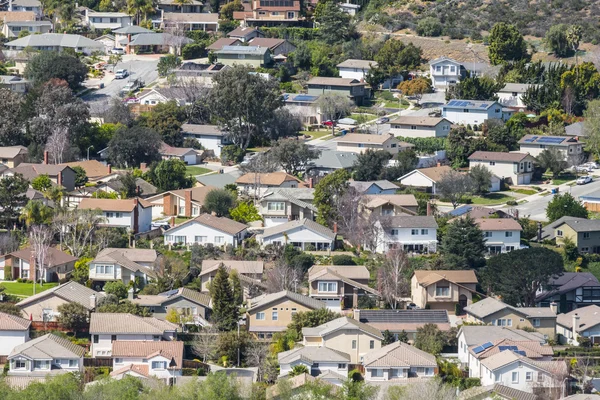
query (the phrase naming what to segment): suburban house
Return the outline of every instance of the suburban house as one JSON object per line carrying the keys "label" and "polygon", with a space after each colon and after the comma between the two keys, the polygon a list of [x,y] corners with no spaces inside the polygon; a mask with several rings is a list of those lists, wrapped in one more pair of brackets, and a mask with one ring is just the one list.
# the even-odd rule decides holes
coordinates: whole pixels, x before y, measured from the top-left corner
{"label": "suburban house", "polygon": [[548,283],[541,289],[537,292],[535,302],[540,307],[548,307],[553,303],[557,304],[559,313],[566,313],[579,308],[591,305],[600,305],[600,299],[597,295],[600,290],[600,283],[596,277],[590,272],[563,272],[562,274],[550,278]]}
{"label": "suburban house", "polygon": [[[121,44],[124,40],[126,44],[130,41],[133,36],[141,34],[149,33],[153,33],[153,31],[136,25],[131,25],[124,27],[113,30],[112,33],[114,36],[114,42],[112,47],[121,47]],[[129,49],[125,48],[125,53]]]}
{"label": "suburban house", "polygon": [[304,250],[314,249],[315,250],[333,250],[335,246],[335,242],[337,233],[322,225],[315,222],[311,219],[304,218],[266,228],[258,238],[259,242],[264,246],[271,245],[283,246],[290,244],[295,247]]}
{"label": "suburban house", "polygon": [[[270,0],[250,0],[251,11],[234,11],[234,19],[240,21],[242,25],[269,26],[294,25],[298,23],[302,18],[300,15],[300,0],[286,0],[282,1]],[[228,37],[234,37],[232,34]]]}
{"label": "suburban house", "polygon": [[227,185],[234,184],[237,179],[242,175],[242,172],[236,169],[228,173],[225,173],[221,171],[215,174],[212,174],[196,176],[196,187],[212,186],[220,189],[224,189]]}
{"label": "suburban house", "polygon": [[460,100],[450,100],[450,101],[442,107],[442,116],[454,124],[463,125],[479,125],[490,119],[497,119],[507,121],[514,111],[507,109],[503,109],[502,105],[495,101]]}
{"label": "suburban house", "polygon": [[201,85],[211,89],[214,85],[214,79],[217,74],[230,68],[232,68],[219,63],[211,64],[189,61],[183,63],[172,72],[178,80],[184,85],[188,83],[196,85]]}
{"label": "suburban house", "polygon": [[448,120],[440,117],[403,116],[390,121],[390,133],[398,137],[447,137],[452,127],[452,123]]}
{"label": "suburban house", "polygon": [[354,16],[360,10],[361,6],[359,4],[355,4],[344,2],[346,3],[340,3],[339,6],[341,10],[350,15]]}
{"label": "suburban house", "polygon": [[7,75],[0,75],[0,88],[8,89],[15,93],[25,94],[28,90],[30,82],[29,81],[17,76]]}
{"label": "suburban house", "polygon": [[397,341],[365,354],[362,364],[365,370],[365,382],[386,381],[392,381],[409,378],[418,377],[432,377],[438,374],[438,366],[435,356],[406,343]]}
{"label": "suburban house", "polygon": [[63,164],[72,168],[77,167],[81,167],[86,173],[87,178],[90,182],[107,181],[115,179],[119,177],[119,175],[113,172],[110,164],[106,165],[96,160],[86,160],[82,161],[76,161]]}
{"label": "suburban house", "polygon": [[308,125],[322,124],[323,120],[320,110],[317,104],[317,101],[321,95],[308,95],[304,93],[283,93],[284,107],[301,119],[303,124]]}
{"label": "suburban house", "polygon": [[42,265],[34,265],[41,260],[36,260],[36,256],[32,247],[26,247],[9,254],[5,262],[5,266],[12,266],[12,279],[17,279],[38,280],[42,279],[48,282],[55,282],[67,278],[74,269],[74,265],[78,258],[59,250],[54,247],[48,247],[46,257]]}
{"label": "suburban house", "polygon": [[177,29],[185,31],[199,30],[207,32],[217,32],[219,24],[219,13],[198,13],[194,12],[190,13],[183,13],[179,10],[176,12],[162,12],[160,21],[154,20],[153,23],[154,27],[160,29]]}
{"label": "suburban house", "polygon": [[380,253],[383,253],[390,249],[399,248],[407,252],[424,253],[433,253],[437,252],[437,232],[438,226],[434,216],[420,216],[404,213],[404,215],[389,216],[383,221],[376,221],[379,229],[379,238],[377,241],[375,250]]}
{"label": "suburban house", "polygon": [[5,47],[14,52],[19,52],[27,48],[40,51],[50,51],[61,52],[65,49],[71,49],[78,53],[82,53],[89,55],[97,51],[104,52],[104,45],[101,43],[80,35],[60,33],[45,33],[37,35],[30,35],[5,43]]}
{"label": "suburban house", "polygon": [[350,133],[333,140],[336,142],[336,149],[339,151],[344,151],[358,153],[362,153],[368,149],[375,151],[386,151],[395,156],[399,151],[414,146],[411,144],[400,142],[392,135],[380,135],[366,134]]}
{"label": "suburban house", "polygon": [[253,39],[259,37],[263,37],[265,36],[262,32],[257,29],[253,27],[245,26],[240,26],[227,34],[227,38],[236,39],[243,43],[249,42]]}
{"label": "suburban house", "polygon": [[84,24],[91,29],[103,31],[107,29],[114,30],[132,25],[132,18],[129,14],[118,12],[97,12],[86,8],[85,13]]}
{"label": "suburban house", "polygon": [[160,33],[151,32],[153,33],[143,33],[132,36],[117,42],[121,47],[125,47],[127,54],[154,53],[166,53],[175,54],[178,48],[193,43],[193,40],[186,37],[176,36],[166,32]]}
{"label": "suburban house", "polygon": [[453,170],[448,166],[438,166],[434,167],[416,169],[397,179],[401,185],[424,189],[429,193],[437,194],[436,187],[436,183],[442,179],[444,175]]}
{"label": "suburban house", "polygon": [[202,13],[203,5],[202,1],[196,0],[187,0],[185,4],[179,4],[174,0],[158,0],[156,4],[157,4],[158,9],[164,12],[169,13],[179,12],[180,13]]}
{"label": "suburban house", "polygon": [[94,311],[99,300],[105,297],[105,293],[95,291],[74,281],[70,281],[59,285],[21,300],[17,305],[22,311],[23,317],[31,321],[42,322],[53,322],[58,314],[58,307],[65,304],[76,303],[80,304],[90,312]]}
{"label": "suburban house", "polygon": [[310,161],[310,162],[306,167],[306,175],[315,178],[317,181],[321,178],[340,169],[344,169],[348,170],[352,169],[358,158],[358,154],[356,153],[345,152],[334,150],[323,150],[318,158]]}
{"label": "suburban house", "polygon": [[279,189],[274,189],[266,192],[259,201],[258,206],[258,212],[263,217],[265,227],[269,227],[285,223],[289,221],[307,218],[312,220],[316,219],[317,211],[316,207],[312,204],[314,193],[314,189],[310,188],[283,188]]}
{"label": "suburban house", "polygon": [[223,46],[222,49],[212,52],[217,56],[217,61],[223,65],[232,66],[236,64],[249,65],[255,68],[267,66],[271,64],[272,62],[270,49],[268,47],[250,46]]}
{"label": "suburban house", "polygon": [[498,102],[504,106],[509,107],[522,108],[526,108],[526,106],[522,100],[524,94],[531,88],[536,88],[541,85],[530,84],[512,83],[506,83],[504,87],[497,92],[496,95],[498,98]]}
{"label": "suburban house", "polygon": [[236,46],[242,45],[242,43],[239,39],[235,38],[219,38],[214,42],[210,45],[206,47],[206,50],[211,51],[215,51],[220,50],[225,46],[233,46],[238,45]]}
{"label": "suburban house", "polygon": [[202,157],[203,151],[192,148],[183,148],[170,146],[163,142],[159,150],[159,154],[163,160],[173,159],[177,159],[182,161],[188,165],[195,165],[202,162]]}
{"label": "suburban house", "polygon": [[21,13],[25,12],[29,13],[33,13],[35,17],[39,19],[43,16],[42,3],[38,0],[12,0],[8,2],[8,11],[11,13]]}
{"label": "suburban house", "polygon": [[600,342],[600,306],[594,304],[573,310],[567,313],[559,314],[556,321],[556,330],[561,344],[565,344],[578,346],[583,342],[582,338],[589,340],[593,346]]}
{"label": "suburban house", "polygon": [[341,63],[336,66],[339,72],[339,77],[347,79],[355,79],[359,81],[365,81],[369,73],[372,68],[376,68],[379,64],[375,61],[369,60],[347,59]]}
{"label": "suburban house", "polygon": [[[484,166],[494,175],[504,180],[507,185],[527,185],[531,183],[534,169],[535,158],[527,153],[475,151],[469,158],[469,169],[478,166]],[[491,191],[500,191],[500,187],[493,187]]]}
{"label": "suburban house", "polygon": [[309,296],[318,299],[325,303],[328,308],[336,312],[350,308],[357,308],[359,304],[359,297],[379,297],[379,292],[368,286],[370,275],[368,269],[364,266],[313,265],[308,271]]}
{"label": "suburban house", "polygon": [[356,79],[350,78],[320,77],[314,77],[307,82],[307,94],[313,96],[319,96],[325,93],[335,93],[346,96],[352,100],[358,105],[362,105],[364,99],[369,97],[366,87],[366,83],[360,81]]}
{"label": "suburban house", "polygon": [[600,211],[600,191],[594,191],[594,192],[579,196],[579,199],[583,204],[586,209],[593,212]]}
{"label": "suburban house", "polygon": [[66,338],[60,337],[53,334],[47,334],[26,342],[13,348],[7,359],[9,365],[8,376],[44,377],[51,375],[74,372],[77,373],[82,373],[84,369],[83,361],[83,357],[85,353],[85,348],[74,344]]}
{"label": "suburban house", "polygon": [[553,224],[554,236],[557,245],[562,246],[567,238],[573,241],[580,253],[600,253],[600,221],[581,218],[569,217],[565,217],[562,221],[558,220]]}
{"label": "suburban house", "polygon": [[210,314],[211,299],[209,295],[205,293],[201,293],[194,290],[183,287],[161,293],[157,295],[140,295],[134,296],[131,288],[129,293],[131,302],[139,305],[143,307],[148,307],[154,318],[164,321],[171,310],[175,310],[180,317],[183,324],[191,324],[204,326],[208,324],[207,322]]}
{"label": "suburban house", "polygon": [[497,209],[480,206],[464,205],[457,208],[446,213],[448,217],[459,217],[467,215],[474,219],[483,218],[514,218],[510,213]]}
{"label": "suburban house", "polygon": [[[410,194],[367,194],[362,197],[361,205],[369,212],[373,213],[376,215],[392,217],[393,216],[404,216],[417,215],[418,207],[417,201],[414,195]],[[393,186],[397,189],[396,185]]]}
{"label": "suburban house", "polygon": [[305,312],[325,308],[325,303],[307,296],[288,291],[282,291],[275,293],[267,294],[256,297],[249,300],[249,307],[247,313],[247,321],[248,331],[254,335],[259,339],[271,339],[274,333],[285,331],[291,322],[294,315],[299,312]]}
{"label": "suburban house", "polygon": [[474,221],[484,233],[485,243],[488,254],[494,254],[505,253],[511,251],[521,249],[520,239],[522,228],[520,224],[517,220],[510,218],[479,218]]}
{"label": "suburban house", "polygon": [[182,375],[184,349],[184,342],[180,341],[137,341],[117,340],[112,342],[112,350],[113,370],[109,375],[114,379],[118,379],[128,375],[133,377],[144,378],[155,377],[170,385],[175,384],[177,378]]}
{"label": "suburban house", "polygon": [[555,148],[562,152],[565,160],[572,159],[576,165],[584,162],[584,156],[583,152],[584,148],[584,143],[580,142],[577,137],[565,136],[541,136],[528,134],[519,140],[520,152],[525,153],[529,153],[531,156],[536,157],[544,150],[548,148]]}
{"label": "suburban house", "polygon": [[435,324],[443,332],[449,331],[451,327],[449,317],[447,311],[443,310],[419,309],[412,310],[400,309],[370,309],[366,310],[354,309],[354,319],[371,326],[382,332],[388,331],[398,340],[399,335],[404,334],[408,336],[409,342],[413,343],[416,338],[417,330],[427,324]]}
{"label": "suburban house", "polygon": [[231,143],[227,138],[226,134],[216,125],[183,124],[181,129],[184,138],[191,138],[197,140],[205,150],[212,150],[215,156],[216,157],[220,158],[222,147]]}
{"label": "suburban house", "polygon": [[90,263],[89,279],[99,286],[104,286],[101,282],[114,281],[121,281],[127,285],[132,281],[139,280],[144,284],[156,277],[156,270],[159,257],[158,253],[154,250],[150,249],[118,248],[103,248]]}
{"label": "suburban house", "polygon": [[154,87],[149,90],[145,90],[140,93],[137,98],[137,102],[141,105],[146,106],[153,106],[159,104],[163,104],[172,101],[176,102],[180,106],[188,105],[191,104],[190,94],[188,93],[187,89],[179,87]]}
{"label": "suburban house", "polygon": [[264,270],[264,261],[251,261],[229,260],[202,260],[202,268],[198,278],[200,279],[202,292],[209,292],[209,288],[216,275],[218,269],[222,264],[228,271],[235,270],[242,281],[242,285],[246,286],[251,283],[259,285],[262,279]]}
{"label": "suburban house", "polygon": [[421,308],[429,307],[431,309],[443,309],[447,311],[451,314],[460,313],[466,307],[472,303],[472,295],[476,292],[477,278],[473,270],[415,270],[411,279],[411,301]]}
{"label": "suburban house", "polygon": [[347,317],[341,317],[313,328],[306,327],[302,328],[303,341],[303,345],[307,347],[312,346],[323,347],[349,355],[352,364],[357,364],[361,362],[364,356],[372,352],[381,348],[381,342],[383,338],[381,331],[357,320]]}
{"label": "suburban house", "polygon": [[360,181],[350,180],[349,185],[362,195],[395,195],[399,188],[397,185],[387,180],[367,181]]}
{"label": "suburban house", "polygon": [[225,217],[219,217],[208,214],[202,214],[199,216],[181,223],[169,229],[164,232],[164,239],[165,245],[176,244],[190,245],[195,243],[204,245],[211,244],[215,246],[224,246],[231,245],[235,248],[239,246],[246,236],[248,226],[244,224]]}
{"label": "suburban house", "polygon": [[102,219],[100,223],[101,226],[124,228],[134,233],[146,232],[151,230],[152,216],[152,204],[145,200],[140,198],[126,199],[112,199],[90,198],[83,198],[79,204],[78,209],[96,210],[100,210]]}
{"label": "suburban house", "polygon": [[492,297],[487,297],[464,308],[467,322],[480,323],[488,325],[514,327],[518,329],[534,329],[550,339],[554,338],[556,331],[556,321],[557,317],[556,310],[551,307],[514,307]]}
{"label": "suburban house", "polygon": [[461,63],[445,56],[429,61],[430,70],[429,74],[431,78],[433,86],[436,87],[445,88],[458,83],[464,77],[464,70]]}
{"label": "suburban house", "polygon": [[292,44],[292,43],[285,39],[271,38],[264,38],[258,37],[250,40],[250,46],[265,47],[269,48],[273,56],[277,56],[281,55],[286,56],[290,53],[296,51],[296,46]]}
{"label": "suburban house", "polygon": [[588,136],[588,133],[584,127],[584,125],[583,121],[579,121],[565,126],[565,135],[569,136],[584,137]]}
{"label": "suburban house", "polygon": [[296,177],[284,172],[273,172],[271,173],[246,173],[238,178],[235,183],[236,183],[240,192],[258,197],[263,196],[267,189],[278,188],[294,188],[303,187],[304,183]]}
{"label": "suburban house", "polygon": [[9,355],[14,348],[27,342],[30,338],[30,332],[31,320],[0,312],[0,337],[2,337],[2,341],[0,343],[0,357]]}
{"label": "suburban house", "polygon": [[115,341],[170,341],[175,340],[178,325],[152,317],[141,317],[136,315],[123,313],[98,313],[96,312],[91,314],[90,320],[89,333],[91,337],[91,345],[90,352],[93,358],[100,357],[112,357],[112,346]]}
{"label": "suburban house", "polygon": [[7,38],[16,38],[23,32],[27,32],[30,34],[45,34],[50,32],[53,28],[53,24],[49,21],[24,20],[22,21],[9,21],[5,22],[2,26],[1,33]]}
{"label": "suburban house", "polygon": [[12,176],[16,174],[21,174],[27,180],[31,181],[40,175],[48,175],[53,184],[64,187],[67,192],[69,192],[75,189],[75,172],[69,166],[63,165],[49,164],[46,162],[41,164],[21,163],[13,168],[9,168],[1,173],[5,176]]}
{"label": "suburban house", "polygon": [[169,191],[155,195],[146,199],[152,206],[152,219],[167,216],[171,216],[194,217],[198,216],[204,212],[204,202],[207,194],[211,191],[216,189],[216,187],[210,186],[204,186],[200,187],[195,187],[188,189],[182,189]]}
{"label": "suburban house", "polygon": [[[145,180],[141,178],[135,178],[136,190],[136,196],[143,198],[148,198],[148,197],[156,195],[159,189]],[[125,189],[123,184],[120,179],[112,179],[112,180],[105,182],[98,183],[95,188],[99,191],[110,193],[116,193],[120,196]],[[153,205],[152,209],[154,214],[155,206]]]}
{"label": "suburban house", "polygon": [[277,355],[280,368],[280,377],[288,375],[296,365],[302,365],[306,367],[312,376],[319,377],[325,375],[334,376],[337,384],[341,384],[347,380],[348,370],[348,365],[351,361],[350,356],[342,352],[330,349],[326,347],[313,346],[302,347],[298,346],[292,350],[281,352]]}

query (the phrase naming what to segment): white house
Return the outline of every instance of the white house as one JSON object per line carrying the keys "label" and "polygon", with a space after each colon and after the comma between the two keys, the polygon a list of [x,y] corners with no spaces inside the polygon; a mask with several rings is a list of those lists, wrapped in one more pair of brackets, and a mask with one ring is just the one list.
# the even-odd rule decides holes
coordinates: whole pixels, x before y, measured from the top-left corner
{"label": "white house", "polygon": [[125,228],[134,233],[151,231],[152,215],[152,204],[141,198],[125,199],[109,199],[83,198],[79,204],[78,208],[82,209],[101,210],[103,220],[100,225]]}
{"label": "white house", "polygon": [[522,228],[518,221],[511,218],[477,218],[475,221],[484,234],[487,250],[489,254],[498,254],[520,249],[520,236]]}
{"label": "white house", "polygon": [[219,24],[219,13],[184,13],[179,10],[175,12],[162,12],[162,16],[161,20],[154,20],[153,23],[154,28],[160,29],[171,28],[175,27],[184,31],[199,30],[211,32],[217,32]]}
{"label": "white house", "polygon": [[168,384],[174,384],[177,377],[182,376],[184,345],[184,341],[133,341],[117,340],[112,342],[112,349],[113,371],[110,375],[114,378],[119,379],[127,375],[142,378],[156,377]]}
{"label": "white house", "polygon": [[339,77],[344,78],[354,79],[361,80],[365,80],[368,74],[372,68],[376,68],[378,65],[377,61],[367,60],[349,59],[344,61],[336,66],[339,72]]}
{"label": "white house", "polygon": [[574,163],[579,164],[584,163],[584,156],[583,152],[584,148],[584,143],[580,142],[578,137],[564,136],[544,136],[528,134],[519,140],[520,152],[524,153],[528,153],[534,157],[537,157],[544,149],[554,148],[559,150],[564,156],[565,161],[572,157]]}
{"label": "white house", "polygon": [[[342,10],[343,11],[348,14],[354,16],[360,9],[360,5],[356,4],[348,3],[340,3],[339,6]],[[362,60],[358,60],[356,61],[360,61]]]}
{"label": "white house", "polygon": [[184,222],[169,229],[164,232],[164,237],[165,245],[174,244],[200,244],[204,245],[211,244],[215,246],[223,246],[232,245],[234,248],[240,245],[247,233],[247,225],[230,219],[225,217],[218,217],[208,214],[203,214],[195,218]]}
{"label": "white house", "polygon": [[132,17],[126,13],[116,12],[96,12],[86,8],[85,17],[85,23],[90,29],[101,30],[109,29],[114,30],[132,25]]}
{"label": "white house", "polygon": [[439,166],[435,167],[416,169],[397,179],[402,185],[424,189],[433,194],[437,194],[436,187],[436,183],[442,179],[445,174],[449,173],[452,169],[448,166]]}
{"label": "white house", "polygon": [[173,100],[179,105],[182,106],[188,104],[187,100],[188,96],[184,89],[173,87],[168,88],[166,87],[155,87],[151,89],[141,92],[137,98],[138,104],[154,106],[154,105],[166,103]]}
{"label": "white house", "polygon": [[507,109],[503,109],[502,105],[495,101],[487,101],[465,100],[454,99],[449,101],[442,109],[442,116],[453,123],[461,125],[479,125],[490,119],[499,119],[504,121],[508,120],[514,111]]}
{"label": "white house", "polygon": [[15,38],[19,36],[23,32],[27,32],[30,34],[38,34],[49,33],[53,28],[53,24],[49,21],[6,21],[2,26],[2,33],[5,37],[10,38]]}
{"label": "white house", "polygon": [[390,217],[385,223],[378,222],[380,234],[376,251],[382,253],[393,248],[400,248],[408,252],[416,252],[435,253],[437,250],[437,230],[438,226],[433,216],[412,216],[403,215]]}
{"label": "white house", "polygon": [[163,142],[159,151],[160,156],[164,160],[173,159],[177,159],[183,161],[187,165],[195,165],[201,162],[202,160],[203,151],[199,150],[189,147],[186,148],[182,147],[174,147],[167,144]]}
{"label": "white house", "polygon": [[348,365],[351,361],[348,355],[339,351],[332,350],[326,347],[316,346],[309,346],[305,347],[297,347],[292,350],[278,353],[278,359],[280,367],[280,377],[288,375],[296,365],[302,365],[306,367],[312,376],[318,376],[324,374],[336,374],[340,376],[341,383],[347,379],[348,369]]}
{"label": "white house", "polygon": [[181,128],[184,138],[191,138],[197,140],[205,150],[212,150],[216,157],[220,158],[222,147],[231,143],[227,138],[226,134],[216,125],[183,124]]}
{"label": "white house", "polygon": [[22,94],[26,93],[29,85],[29,81],[22,78],[16,76],[4,75],[0,75],[0,88],[7,88],[16,93],[20,93]]}
{"label": "white house", "polygon": [[407,343],[397,341],[367,353],[364,357],[362,364],[365,369],[365,381],[369,382],[384,381],[392,381],[405,379],[415,377],[435,377],[438,365],[435,356],[419,349]]}
{"label": "white house", "polygon": [[156,277],[156,270],[159,257],[156,251],[152,249],[114,248],[103,248],[90,263],[89,270],[89,279],[95,282],[100,282],[98,286],[102,286],[101,282],[113,281],[121,281],[126,284],[137,279],[143,284]]}
{"label": "white house", "polygon": [[448,136],[452,126],[451,122],[445,118],[412,116],[402,116],[389,122],[391,126],[390,131],[394,136],[405,137],[444,137]]}
{"label": "white house", "polygon": [[532,87],[538,87],[541,85],[530,84],[510,83],[506,83],[504,87],[497,92],[496,95],[499,103],[507,107],[511,107],[524,108],[526,107],[522,100],[523,95]]}
{"label": "white house", "polygon": [[9,0],[8,3],[8,11],[13,12],[33,12],[38,19],[43,17],[42,3],[38,0]]}
{"label": "white house", "polygon": [[444,56],[443,57],[430,61],[430,74],[433,86],[444,88],[450,86],[459,82],[462,77],[461,71],[462,63]]}
{"label": "white house", "polygon": [[531,183],[534,167],[535,158],[527,153],[510,152],[512,153],[500,152],[476,151],[469,158],[469,169],[478,166],[484,166],[494,175],[504,180],[507,185],[527,185]]}
{"label": "white house", "polygon": [[375,151],[386,151],[393,155],[397,154],[401,150],[401,146],[404,148],[413,147],[413,144],[403,143],[399,142],[393,135],[389,134],[382,135],[350,133],[333,140],[336,142],[336,150],[358,153],[362,153],[369,149]]}
{"label": "white house", "polygon": [[294,176],[283,172],[273,172],[271,173],[247,173],[239,177],[235,182],[238,187],[238,191],[254,197],[259,197],[265,194],[268,190],[276,188],[295,188],[304,187],[304,184],[301,180]]}
{"label": "white house", "polygon": [[9,369],[8,374],[10,376],[44,377],[50,375],[73,372],[83,372],[83,357],[86,351],[83,347],[73,344],[70,340],[51,334],[46,335],[33,339],[15,347],[13,349],[8,356]]}
{"label": "white house", "polygon": [[289,244],[306,251],[310,248],[317,250],[326,250],[333,249],[335,244],[336,233],[328,228],[309,219],[305,218],[277,225],[265,229],[263,234],[257,238],[264,246],[269,245],[285,245]]}
{"label": "white house", "polygon": [[8,356],[14,348],[26,342],[30,339],[29,332],[31,324],[30,320],[9,314],[4,313],[0,313],[0,356]]}
{"label": "white house", "polygon": [[91,338],[91,345],[90,352],[93,358],[100,357],[112,357],[113,346],[113,342],[118,341],[148,341],[152,342],[169,341],[175,340],[178,325],[152,317],[141,317],[136,315],[123,313],[92,313],[90,319],[90,324],[89,331]]}
{"label": "white house", "polygon": [[581,307],[567,313],[562,313],[557,315],[556,331],[560,343],[578,346],[581,341],[581,337],[588,339],[594,344],[600,343],[600,307],[594,304],[589,306]]}

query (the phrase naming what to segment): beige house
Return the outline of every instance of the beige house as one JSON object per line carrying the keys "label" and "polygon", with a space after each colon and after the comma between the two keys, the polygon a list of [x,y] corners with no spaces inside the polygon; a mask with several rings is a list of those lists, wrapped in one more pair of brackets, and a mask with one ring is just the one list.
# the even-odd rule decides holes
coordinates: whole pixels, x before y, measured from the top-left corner
{"label": "beige house", "polygon": [[400,142],[392,135],[382,134],[384,135],[367,134],[349,133],[339,138],[335,139],[337,151],[341,151],[358,153],[362,153],[368,149],[376,151],[383,150],[388,152],[393,155],[397,154],[401,149],[411,147],[411,144]]}
{"label": "beige house", "polygon": [[196,217],[203,213],[204,201],[208,193],[217,188],[213,186],[204,186],[185,189],[173,190],[156,195],[145,199],[152,204],[152,218],[159,218],[165,216],[173,216]]}
{"label": "beige house", "polygon": [[581,218],[569,217],[563,217],[552,224],[553,228],[553,235],[556,239],[556,244],[562,246],[566,238],[571,239],[577,247],[580,253],[600,253],[600,220],[590,220]]}
{"label": "beige house", "polygon": [[477,278],[473,270],[416,270],[411,279],[411,294],[412,302],[422,309],[428,306],[432,309],[443,309],[447,311],[451,314],[454,314],[458,305],[462,308],[466,307],[472,303],[472,294],[476,292]]}
{"label": "beige house", "polygon": [[96,182],[100,181],[105,182],[119,177],[118,173],[113,174],[112,169],[110,164],[106,165],[96,160],[86,160],[84,161],[79,161],[66,163],[64,164],[72,168],[76,167],[80,167],[84,169],[86,173],[86,175],[90,182]]}
{"label": "beige house", "polygon": [[413,187],[426,190],[428,193],[437,194],[436,185],[442,178],[452,170],[450,166],[440,166],[416,169],[397,179],[402,186]]}
{"label": "beige house", "polygon": [[249,308],[247,312],[247,321],[248,331],[255,335],[259,339],[271,339],[274,333],[284,331],[291,322],[293,317],[296,313],[310,311],[325,308],[325,303],[307,296],[288,291],[283,291],[259,296],[249,300]]}
{"label": "beige house", "polygon": [[4,165],[9,168],[13,168],[17,166],[26,160],[28,156],[28,149],[23,146],[9,146],[7,147],[0,147],[0,162]]}
{"label": "beige house", "polygon": [[386,216],[396,216],[417,215],[418,204],[414,195],[410,194],[380,194],[376,195],[364,195],[361,202],[365,209],[377,215]]}
{"label": "beige house", "polygon": [[[475,151],[469,158],[469,169],[478,166],[484,166],[494,175],[504,180],[507,185],[526,185],[530,184],[533,176],[535,158],[527,153],[509,152],[499,152]],[[498,187],[497,190],[490,190],[493,191],[501,190]]]}
{"label": "beige house", "polygon": [[30,280],[37,280],[42,279],[47,282],[56,282],[69,277],[74,268],[74,265],[78,258],[52,247],[48,248],[46,257],[42,264],[35,267],[36,262],[42,262],[34,254],[34,249],[31,247],[27,247],[8,254],[5,259],[5,266],[12,266],[12,278],[16,279],[20,278]]}
{"label": "beige house", "polygon": [[379,330],[368,325],[347,317],[342,317],[313,328],[306,327],[302,329],[303,341],[303,346],[315,346],[324,347],[349,355],[352,364],[356,364],[360,363],[365,355],[373,351],[381,348],[381,343],[383,336]]}
{"label": "beige house", "polygon": [[307,218],[312,220],[316,218],[317,210],[312,203],[314,195],[314,189],[310,188],[280,188],[267,191],[259,201],[258,208],[259,214],[263,216],[265,228],[285,223],[292,220],[297,220]]}
{"label": "beige house", "polygon": [[394,136],[401,137],[417,137],[421,138],[430,137],[447,137],[453,124],[447,119],[439,117],[413,116],[404,116],[389,122],[391,126],[390,131]]}
{"label": "beige house", "polygon": [[466,322],[481,323],[498,326],[514,327],[518,329],[534,329],[542,334],[547,338],[554,338],[556,333],[556,324],[557,316],[556,311],[549,307],[514,307],[492,297],[489,297],[463,308],[467,315]]}
{"label": "beige house", "polygon": [[[577,137],[563,136],[550,136],[526,135],[519,140],[520,152],[524,153],[528,153],[534,157],[537,157],[544,149],[554,148],[560,151],[563,155],[565,160],[572,158],[579,163],[584,163],[583,159],[584,143],[580,142]],[[576,159],[581,157],[581,161]]]}
{"label": "beige house", "polygon": [[201,288],[202,292],[208,292],[210,285],[214,279],[221,264],[229,271],[236,270],[244,286],[247,287],[254,285],[263,286],[261,283],[264,267],[264,261],[248,261],[226,260],[203,260],[201,272],[199,276],[201,283]]}
{"label": "beige house", "polygon": [[235,181],[239,191],[256,197],[262,196],[268,189],[283,188],[294,188],[305,187],[304,183],[299,179],[291,175],[284,172],[273,172],[271,173],[248,173],[241,176]]}
{"label": "beige house", "polygon": [[404,380],[408,378],[422,377],[434,377],[438,372],[438,366],[435,356],[406,343],[397,341],[366,354],[362,363],[365,370],[365,379],[367,382],[376,381],[387,381]]}
{"label": "beige house", "polygon": [[379,292],[368,286],[370,275],[368,269],[364,266],[313,265],[308,271],[309,296],[320,300],[326,303],[327,307],[333,311],[338,312],[346,308],[354,308],[358,307],[359,296],[372,296],[379,297]]}

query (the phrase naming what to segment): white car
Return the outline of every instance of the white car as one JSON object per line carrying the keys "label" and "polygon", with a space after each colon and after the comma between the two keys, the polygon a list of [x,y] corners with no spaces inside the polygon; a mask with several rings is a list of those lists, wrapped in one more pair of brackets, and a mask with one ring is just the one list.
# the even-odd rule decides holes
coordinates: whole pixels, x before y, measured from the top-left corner
{"label": "white car", "polygon": [[112,48],[110,51],[111,54],[119,55],[123,55],[124,53],[124,49],[122,48]]}
{"label": "white car", "polygon": [[129,76],[129,73],[127,69],[120,69],[116,71],[115,75],[115,79],[124,79]]}
{"label": "white car", "polygon": [[591,176],[587,175],[589,176],[583,176],[577,179],[576,182],[577,185],[584,185],[592,182],[592,180]]}
{"label": "white car", "polygon": [[376,122],[376,124],[384,124],[389,122],[391,120],[387,117],[383,117],[379,119]]}

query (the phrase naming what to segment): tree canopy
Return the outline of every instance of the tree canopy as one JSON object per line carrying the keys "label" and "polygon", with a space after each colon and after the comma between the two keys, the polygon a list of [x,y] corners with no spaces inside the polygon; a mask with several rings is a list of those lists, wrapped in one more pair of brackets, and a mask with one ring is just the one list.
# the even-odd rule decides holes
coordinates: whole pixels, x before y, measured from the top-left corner
{"label": "tree canopy", "polygon": [[472,217],[466,216],[448,224],[446,232],[444,236],[440,250],[445,264],[445,268],[452,269],[475,269],[483,266],[485,262],[484,257],[486,250],[485,241],[483,233]]}
{"label": "tree canopy", "polygon": [[546,215],[550,223],[553,222],[564,216],[578,217],[581,218],[588,218],[588,212],[581,202],[577,200],[569,193],[565,193],[561,194],[556,194],[548,204],[546,211]]}
{"label": "tree canopy", "polygon": [[527,45],[522,35],[514,25],[508,24],[500,21],[499,23],[495,24],[490,33],[489,40],[489,57],[492,65],[498,65],[506,62],[513,61],[527,60],[530,58],[527,52]]}
{"label": "tree canopy", "polygon": [[123,126],[118,128],[108,145],[108,157],[114,165],[129,167],[137,167],[143,162],[150,163],[159,159],[160,140],[160,136],[156,131],[152,129],[140,126],[136,126],[129,128]]}
{"label": "tree canopy", "polygon": [[25,78],[32,81],[36,85],[44,84],[52,79],[58,79],[66,81],[71,89],[78,89],[85,79],[87,75],[87,67],[77,58],[69,54],[50,51],[41,51],[30,59],[27,63],[24,74]]}

